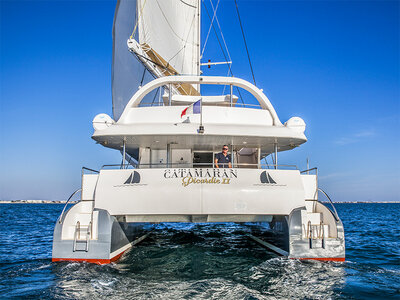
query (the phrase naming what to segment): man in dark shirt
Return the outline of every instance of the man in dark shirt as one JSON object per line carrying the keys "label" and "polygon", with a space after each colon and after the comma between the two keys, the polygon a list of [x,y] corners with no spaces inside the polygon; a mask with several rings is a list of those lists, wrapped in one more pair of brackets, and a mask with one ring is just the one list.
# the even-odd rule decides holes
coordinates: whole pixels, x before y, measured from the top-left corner
{"label": "man in dark shirt", "polygon": [[228,154],[228,146],[226,145],[224,145],[221,153],[216,154],[215,159],[215,167],[218,168],[232,168],[231,161],[231,156],[232,155]]}

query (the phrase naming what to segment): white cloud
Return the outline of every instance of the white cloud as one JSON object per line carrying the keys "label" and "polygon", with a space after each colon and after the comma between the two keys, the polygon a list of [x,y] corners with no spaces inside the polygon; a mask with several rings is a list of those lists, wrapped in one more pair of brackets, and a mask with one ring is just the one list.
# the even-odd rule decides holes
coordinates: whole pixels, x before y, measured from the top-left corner
{"label": "white cloud", "polygon": [[342,137],[335,140],[334,143],[338,145],[345,145],[354,143],[359,142],[367,138],[372,137],[376,135],[375,130],[371,129],[367,130],[363,130],[355,133],[350,136],[346,137]]}
{"label": "white cloud", "polygon": [[354,136],[357,137],[371,137],[375,135],[375,131],[373,130],[363,130],[365,131],[361,131],[355,134]]}
{"label": "white cloud", "polygon": [[320,176],[317,177],[321,180],[336,178],[341,178],[339,179],[350,176],[350,174],[348,173],[342,172],[338,172],[340,173],[333,173]]}

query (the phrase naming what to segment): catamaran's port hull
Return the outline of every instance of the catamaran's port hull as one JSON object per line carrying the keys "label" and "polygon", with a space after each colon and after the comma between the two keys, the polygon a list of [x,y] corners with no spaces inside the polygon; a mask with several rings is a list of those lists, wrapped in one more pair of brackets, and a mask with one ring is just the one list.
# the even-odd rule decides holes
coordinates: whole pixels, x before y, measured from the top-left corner
{"label": "catamaran's port hull", "polygon": [[[95,210],[96,214],[96,218],[91,225],[91,238],[86,238],[87,227],[83,228],[82,237],[78,237],[74,234],[73,238],[69,237],[62,238],[63,234],[63,227],[67,227],[69,219],[75,216],[69,212],[74,209],[70,209],[62,222],[57,221],[54,232],[53,241],[53,255],[52,262],[63,261],[78,261],[102,264],[110,263],[119,259],[125,251],[145,238],[151,229],[152,224],[146,223],[124,223],[118,222],[116,218],[104,210]],[[92,229],[96,227],[96,231]],[[74,206],[79,206],[79,203]]]}

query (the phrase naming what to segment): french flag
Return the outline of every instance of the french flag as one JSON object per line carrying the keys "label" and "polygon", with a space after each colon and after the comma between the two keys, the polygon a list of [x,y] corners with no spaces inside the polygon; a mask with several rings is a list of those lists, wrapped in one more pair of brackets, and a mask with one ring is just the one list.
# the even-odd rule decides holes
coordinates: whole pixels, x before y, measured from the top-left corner
{"label": "french flag", "polygon": [[195,114],[201,114],[201,99],[196,102],[195,102],[183,110],[181,114],[181,118],[186,115]]}

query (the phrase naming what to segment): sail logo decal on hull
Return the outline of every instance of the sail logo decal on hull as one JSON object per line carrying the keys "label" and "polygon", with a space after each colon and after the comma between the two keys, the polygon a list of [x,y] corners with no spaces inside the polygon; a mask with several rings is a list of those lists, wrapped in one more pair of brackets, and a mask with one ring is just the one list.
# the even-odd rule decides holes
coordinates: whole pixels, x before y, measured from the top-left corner
{"label": "sail logo decal on hull", "polygon": [[138,186],[144,186],[148,184],[144,184],[140,183],[141,179],[139,172],[135,171],[133,171],[126,180],[123,184],[118,185],[114,185],[114,187],[121,187]]}
{"label": "sail logo decal on hull", "polygon": [[261,183],[263,183],[276,184],[275,179],[274,181],[268,172],[264,171],[260,174],[260,179]]}
{"label": "sail logo decal on hull", "polygon": [[125,184],[129,184],[140,183],[140,178],[141,180],[140,174],[136,171],[132,172],[131,174],[128,178],[124,183]]}
{"label": "sail logo decal on hull", "polygon": [[260,182],[262,183],[255,184],[253,185],[260,186],[286,186],[286,184],[277,184],[277,182],[271,176],[267,171],[263,171],[260,175]]}

